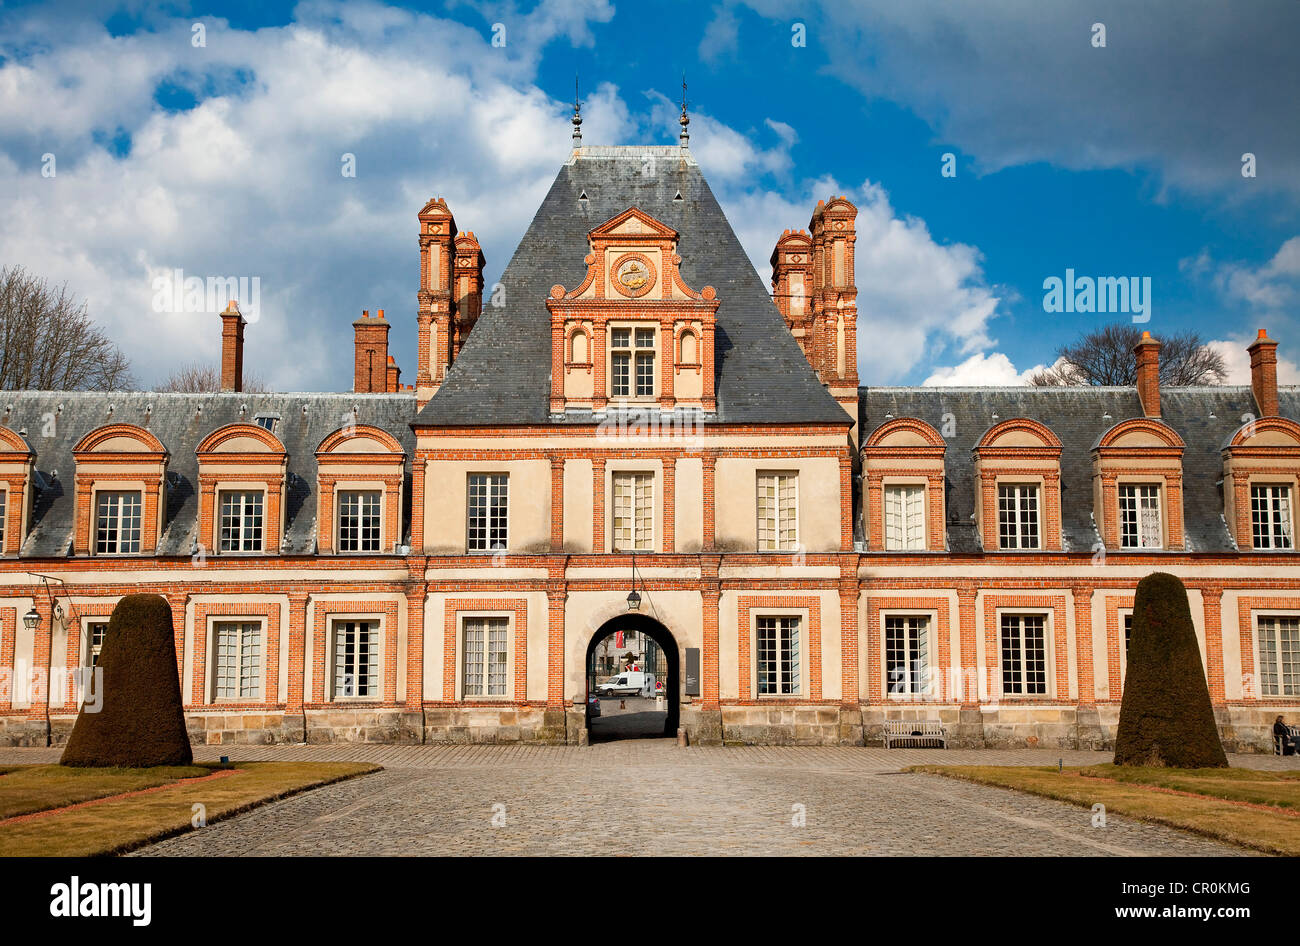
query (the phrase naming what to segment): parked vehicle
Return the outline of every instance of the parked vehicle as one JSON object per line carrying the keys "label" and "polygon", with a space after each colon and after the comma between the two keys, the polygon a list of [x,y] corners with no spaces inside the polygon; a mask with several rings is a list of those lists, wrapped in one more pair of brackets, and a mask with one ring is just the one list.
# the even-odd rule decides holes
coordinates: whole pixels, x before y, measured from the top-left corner
{"label": "parked vehicle", "polygon": [[602,696],[629,695],[652,695],[654,690],[654,675],[641,671],[625,671],[597,685],[596,689],[598,694]]}

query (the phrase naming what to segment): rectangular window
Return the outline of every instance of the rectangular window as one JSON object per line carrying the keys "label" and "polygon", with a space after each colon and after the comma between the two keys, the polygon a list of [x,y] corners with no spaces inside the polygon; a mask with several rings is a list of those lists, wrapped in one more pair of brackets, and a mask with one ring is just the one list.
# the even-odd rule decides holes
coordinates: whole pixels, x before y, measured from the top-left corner
{"label": "rectangular window", "polygon": [[653,549],[654,520],[653,499],[653,474],[642,472],[615,472],[612,477],[613,487],[612,547],[617,551],[649,551]]}
{"label": "rectangular window", "polygon": [[1300,695],[1300,617],[1288,616],[1266,617],[1261,616],[1258,620],[1260,695],[1267,697],[1292,697]]}
{"label": "rectangular window", "polygon": [[258,552],[263,550],[263,508],[264,494],[260,491],[222,491],[220,495],[220,551]]}
{"label": "rectangular window", "polygon": [[1045,635],[1046,618],[1042,615],[1003,615],[1001,621],[1002,678],[1004,695],[1045,695],[1047,691]]}
{"label": "rectangular window", "polygon": [[498,551],[507,549],[508,537],[508,476],[504,474],[470,474],[468,488],[468,536],[467,545],[469,551]]}
{"label": "rectangular window", "polygon": [[339,522],[338,531],[338,550],[345,552],[378,552],[380,548],[381,516],[381,491],[340,491],[338,495]]}
{"label": "rectangular window", "polygon": [[97,493],[96,536],[95,554],[121,554],[138,553],[140,549],[142,512],[141,492],[110,491]]}
{"label": "rectangular window", "polygon": [[612,328],[610,334],[611,364],[611,397],[632,397],[653,397],[655,392],[655,328]]}
{"label": "rectangular window", "polygon": [[1120,522],[1121,548],[1159,548],[1163,547],[1159,492],[1159,487],[1154,485],[1121,484],[1118,491]]}
{"label": "rectangular window", "polygon": [[799,616],[781,617],[758,617],[756,624],[757,686],[759,695],[791,695],[799,693]]}
{"label": "rectangular window", "polygon": [[797,506],[797,475],[786,473],[759,473],[757,480],[757,535],[759,551],[792,551],[798,549]]}
{"label": "rectangular window", "polygon": [[375,621],[335,621],[334,628],[335,639],[334,698],[378,697],[379,634]]}
{"label": "rectangular window", "polygon": [[87,664],[92,667],[96,666],[101,652],[108,626],[108,622],[90,622],[87,626]]}
{"label": "rectangular window", "polygon": [[885,623],[887,685],[889,693],[915,695],[925,693],[929,684],[928,638],[929,616],[887,616]]}
{"label": "rectangular window", "polygon": [[505,696],[507,692],[507,645],[508,619],[503,617],[486,617],[482,618],[467,618],[464,623],[464,664],[463,695],[467,697],[482,696]]}
{"label": "rectangular window", "polygon": [[1285,485],[1251,486],[1251,511],[1254,548],[1271,549],[1292,549],[1293,544],[1290,501],[1290,487]]}
{"label": "rectangular window", "polygon": [[925,533],[924,486],[918,485],[886,487],[884,491],[885,543],[886,550],[912,550],[925,548]]}
{"label": "rectangular window", "polygon": [[261,696],[261,625],[257,622],[221,622],[214,626],[215,659],[214,664],[214,700],[259,700]]}
{"label": "rectangular window", "polygon": [[999,547],[1003,549],[1038,549],[1040,545],[1039,524],[1040,515],[1039,504],[1039,490],[1037,484],[1021,485],[1000,485],[998,491]]}

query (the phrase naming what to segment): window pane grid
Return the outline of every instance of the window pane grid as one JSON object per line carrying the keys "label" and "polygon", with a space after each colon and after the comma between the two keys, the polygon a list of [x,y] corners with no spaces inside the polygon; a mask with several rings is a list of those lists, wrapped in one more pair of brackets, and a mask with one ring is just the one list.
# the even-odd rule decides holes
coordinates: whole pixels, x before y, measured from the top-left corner
{"label": "window pane grid", "polygon": [[500,551],[507,549],[508,537],[508,476],[504,474],[472,474],[469,478],[469,498],[467,547],[471,551]]}
{"label": "window pane grid", "polygon": [[1300,617],[1261,617],[1258,621],[1259,661],[1259,690],[1261,696],[1285,697],[1300,695]]}
{"label": "window pane grid", "polygon": [[798,549],[797,508],[797,476],[793,474],[762,474],[758,476],[757,497],[757,507],[758,523],[757,527],[758,547],[760,551],[794,550]]}
{"label": "window pane grid", "polygon": [[1045,695],[1047,691],[1045,639],[1045,618],[1041,615],[1003,615],[1001,622],[1001,648],[1003,693],[1009,695]]}
{"label": "window pane grid", "polygon": [[653,397],[655,392],[655,329],[643,327],[629,328],[610,329],[610,391],[612,397],[631,397],[634,389],[636,397]]}
{"label": "window pane grid", "polygon": [[929,617],[925,616],[888,616],[886,620],[886,670],[889,692],[900,694],[915,695],[923,693],[929,685],[928,642]]}
{"label": "window pane grid", "polygon": [[618,472],[613,475],[613,512],[612,533],[613,549],[648,551],[653,549],[653,474],[640,472]]}
{"label": "window pane grid", "polygon": [[756,624],[756,667],[757,687],[759,695],[793,695],[799,692],[799,644],[798,639],[799,617],[758,617]]}
{"label": "window pane grid", "polygon": [[215,625],[215,697],[219,700],[257,700],[261,698],[261,679],[260,624],[252,622],[225,622]]}
{"label": "window pane grid", "polygon": [[1162,528],[1159,501],[1159,486],[1123,484],[1119,487],[1119,500],[1121,548],[1162,548]]}
{"label": "window pane grid", "polygon": [[999,546],[1004,549],[1039,549],[1039,516],[1038,487],[1034,485],[1014,485],[1010,486],[1000,486],[998,490]]}
{"label": "window pane grid", "polygon": [[464,628],[463,696],[503,696],[507,695],[508,665],[507,644],[508,620],[504,616],[466,619]]}
{"label": "window pane grid", "polygon": [[220,493],[220,551],[246,552],[262,550],[263,538],[263,493],[259,491],[229,491]]}
{"label": "window pane grid", "polygon": [[887,550],[916,550],[925,548],[924,493],[924,487],[919,485],[887,487],[884,492],[885,518],[885,545]]}
{"label": "window pane grid", "polygon": [[377,491],[344,491],[339,493],[339,551],[376,552],[380,550],[381,494]]}
{"label": "window pane grid", "polygon": [[374,622],[358,621],[344,621],[335,623],[334,697],[369,697],[377,694],[378,649],[378,631]]}
{"label": "window pane grid", "polygon": [[127,554],[140,552],[142,509],[141,493],[137,492],[100,492],[97,501],[96,530],[96,554]]}
{"label": "window pane grid", "polygon": [[1290,487],[1283,485],[1251,486],[1251,507],[1253,542],[1255,548],[1280,549],[1291,549],[1293,545],[1290,504]]}

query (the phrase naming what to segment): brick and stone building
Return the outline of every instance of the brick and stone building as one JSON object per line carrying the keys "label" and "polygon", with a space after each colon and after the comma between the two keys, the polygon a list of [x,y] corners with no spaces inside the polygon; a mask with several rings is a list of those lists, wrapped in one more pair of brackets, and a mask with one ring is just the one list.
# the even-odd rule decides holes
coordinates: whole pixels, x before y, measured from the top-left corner
{"label": "brick and stone building", "polygon": [[[1277,387],[1275,344],[1263,332],[1251,346],[1252,387],[1160,388],[1155,340],[1137,346],[1138,385],[1124,388],[898,388],[859,386],[857,328],[892,316],[856,308],[855,207],[841,196],[817,204],[806,230],[774,229],[772,288],[762,284],[684,142],[682,147],[574,147],[496,286],[484,286],[482,249],[440,198],[419,210],[416,318],[358,318],[352,392],[263,394],[242,391],[243,344],[257,344],[234,305],[222,313],[222,392],[212,394],[7,392],[0,407],[0,744],[43,744],[68,734],[85,681],[69,672],[93,664],[107,617],[122,594],[153,590],[170,601],[189,726],[196,743],[362,741],[584,741],[588,659],[596,642],[617,629],[647,633],[669,658],[670,723],[698,742],[858,744],[875,742],[886,717],[939,718],[962,745],[1106,746],[1113,739],[1124,677],[1127,622],[1137,581],[1155,569],[1176,573],[1187,585],[1219,726],[1228,747],[1268,749],[1271,718],[1300,711],[1300,574],[1295,551],[1295,502],[1300,483],[1300,391]],[[390,328],[418,333],[415,383],[405,386],[388,351]]]}

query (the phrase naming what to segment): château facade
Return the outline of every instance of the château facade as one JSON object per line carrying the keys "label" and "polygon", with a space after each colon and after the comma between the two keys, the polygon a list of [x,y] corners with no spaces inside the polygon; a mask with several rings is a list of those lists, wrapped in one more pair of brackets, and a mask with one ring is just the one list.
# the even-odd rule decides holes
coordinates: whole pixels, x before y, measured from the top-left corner
{"label": "ch\u00e2teau facade", "polygon": [[[413,385],[401,385],[383,310],[356,320],[352,392],[268,394],[241,391],[245,322],[234,304],[222,313],[223,391],[213,394],[6,392],[0,430],[0,745],[66,739],[93,663],[114,603],[126,593],[157,592],[171,603],[186,715],[195,743],[586,741],[587,660],[610,630],[644,631],[669,657],[669,721],[699,743],[873,744],[886,717],[942,719],[957,746],[1104,747],[1113,742],[1125,671],[1126,638],[1136,582],[1154,570],[1173,572],[1186,583],[1220,730],[1228,748],[1269,750],[1273,716],[1300,712],[1300,576],[1295,547],[1295,497],[1300,484],[1300,392],[1276,384],[1276,344],[1262,332],[1251,346],[1251,387],[1161,388],[1156,341],[1146,337],[1135,352],[1138,385],[1124,388],[889,388],[859,384],[856,267],[854,205],[840,196],[818,204],[806,230],[786,230],[775,244],[771,290],[763,285],[686,147],[584,147],[577,141],[500,280],[485,291],[481,246],[439,198],[419,210],[418,363]],[[862,313],[866,337],[886,313]]]}

